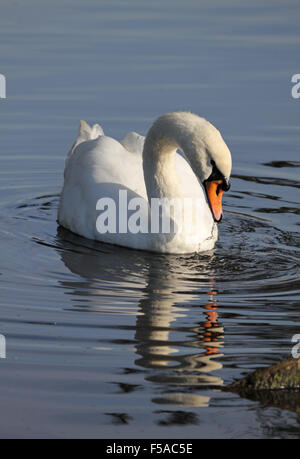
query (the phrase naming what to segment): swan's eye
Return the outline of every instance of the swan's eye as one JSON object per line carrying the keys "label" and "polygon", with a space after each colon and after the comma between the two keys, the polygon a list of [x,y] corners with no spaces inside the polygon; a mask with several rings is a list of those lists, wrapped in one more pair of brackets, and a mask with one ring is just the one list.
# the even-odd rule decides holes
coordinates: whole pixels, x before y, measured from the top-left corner
{"label": "swan's eye", "polygon": [[221,190],[224,191],[228,191],[230,188],[230,183],[228,178],[224,177],[224,176],[219,170],[216,165],[214,160],[211,160],[212,169],[212,173],[206,181],[207,182],[219,182],[216,192],[217,196],[218,196]]}
{"label": "swan's eye", "polygon": [[212,170],[212,172],[209,178],[206,180],[211,181],[223,180],[224,177],[219,170],[216,165],[214,160],[211,160]]}

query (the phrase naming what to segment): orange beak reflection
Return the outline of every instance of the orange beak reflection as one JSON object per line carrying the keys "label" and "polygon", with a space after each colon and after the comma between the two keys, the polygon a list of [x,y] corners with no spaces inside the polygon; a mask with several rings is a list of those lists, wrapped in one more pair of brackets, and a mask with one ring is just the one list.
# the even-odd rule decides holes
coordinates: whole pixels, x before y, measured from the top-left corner
{"label": "orange beak reflection", "polygon": [[217,222],[221,221],[223,213],[222,208],[222,196],[224,191],[222,188],[222,180],[218,180],[214,181],[206,181],[205,184],[206,191],[211,210],[213,214],[215,222],[216,221]]}

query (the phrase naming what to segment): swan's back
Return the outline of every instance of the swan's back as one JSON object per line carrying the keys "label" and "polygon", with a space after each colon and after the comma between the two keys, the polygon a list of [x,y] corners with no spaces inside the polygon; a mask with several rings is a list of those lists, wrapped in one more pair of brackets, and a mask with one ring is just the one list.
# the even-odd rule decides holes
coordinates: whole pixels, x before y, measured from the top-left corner
{"label": "swan's back", "polygon": [[80,123],[84,128],[84,136],[79,130],[79,135],[68,155],[66,162],[64,176],[64,184],[61,196],[58,214],[58,220],[61,225],[82,236],[92,239],[99,239],[99,235],[96,229],[96,220],[99,212],[96,211],[96,205],[98,200],[103,197],[109,197],[117,202],[120,189],[128,189],[132,195],[147,199],[146,191],[142,173],[142,155],[135,155],[130,152],[118,141],[101,133],[90,131],[88,140],[86,133],[86,123]]}

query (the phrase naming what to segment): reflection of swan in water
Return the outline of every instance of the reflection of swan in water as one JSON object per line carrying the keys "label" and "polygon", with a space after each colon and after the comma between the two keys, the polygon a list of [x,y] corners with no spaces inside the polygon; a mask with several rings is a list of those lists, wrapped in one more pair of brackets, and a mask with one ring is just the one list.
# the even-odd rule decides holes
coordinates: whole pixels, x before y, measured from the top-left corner
{"label": "reflection of swan in water", "polygon": [[[141,314],[137,316],[136,332],[135,336],[137,343],[136,349],[141,358],[137,359],[136,363],[148,368],[164,369],[163,373],[153,373],[147,379],[161,384],[181,387],[192,386],[197,387],[220,386],[224,383],[220,378],[210,373],[222,368],[222,364],[215,359],[224,355],[219,353],[219,348],[223,346],[223,329],[218,323],[217,303],[215,299],[217,292],[212,291],[208,292],[207,304],[204,304],[206,319],[195,326],[187,328],[187,341],[172,340],[172,333],[176,333],[178,328],[172,327],[173,322],[185,317],[186,308],[173,305],[180,303],[184,303],[188,300],[195,299],[191,287],[187,288],[185,283],[180,284],[180,292],[178,292],[178,278],[168,270],[164,278],[152,276],[150,265],[149,271],[148,284],[145,290],[146,294],[139,304]],[[155,399],[159,403],[171,403],[189,406],[207,406],[209,397],[183,392],[172,392]],[[195,352],[186,354],[186,348],[193,348]],[[188,275],[188,268],[183,274]],[[180,332],[186,332],[182,328]]]}
{"label": "reflection of swan in water", "polygon": [[[192,301],[195,306],[199,293],[192,294],[198,284],[190,279],[199,275],[199,261],[194,258],[171,256],[154,256],[148,253],[136,252],[89,242],[90,248],[80,245],[83,240],[62,229],[58,235],[63,237],[63,249],[60,253],[63,262],[72,272],[81,276],[84,280],[69,280],[63,284],[71,289],[76,307],[78,307],[80,293],[84,286],[84,310],[89,311],[106,312],[116,310],[123,294],[127,299],[132,292],[132,301],[125,310],[137,315],[135,337],[137,358],[135,364],[154,371],[147,373],[147,380],[160,384],[163,389],[162,395],[153,400],[158,403],[179,404],[185,406],[208,406],[209,397],[194,393],[196,387],[205,389],[209,386],[222,386],[223,380],[211,373],[223,367],[217,358],[223,355],[218,352],[223,345],[223,328],[218,323],[216,292],[212,290],[214,282],[207,282],[211,287],[207,289],[207,296],[204,306],[205,320],[191,324],[185,303]],[[116,297],[109,300],[105,292],[108,284],[111,292],[116,289]],[[131,306],[133,302],[138,303],[138,311]],[[180,390],[173,393],[173,386]],[[193,385],[193,393],[187,388]],[[172,393],[166,392],[171,385]],[[69,248],[66,239],[72,244]]]}

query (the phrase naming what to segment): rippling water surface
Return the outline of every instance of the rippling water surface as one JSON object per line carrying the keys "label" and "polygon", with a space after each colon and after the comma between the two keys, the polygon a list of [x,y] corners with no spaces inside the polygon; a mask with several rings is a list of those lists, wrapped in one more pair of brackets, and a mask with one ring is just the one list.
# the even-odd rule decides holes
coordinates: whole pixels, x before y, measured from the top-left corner
{"label": "rippling water surface", "polygon": [[[0,72],[7,76],[8,99],[0,101],[0,285],[1,289],[0,332],[6,338],[7,358],[0,360],[0,408],[5,415],[0,422],[0,437],[151,437],[155,438],[242,437],[300,437],[299,414],[277,407],[270,407],[221,391],[223,386],[254,369],[271,364],[290,355],[293,335],[299,333],[299,301],[300,297],[299,238],[299,117],[300,101],[291,99],[290,75],[297,73],[296,58],[300,44],[299,21],[300,9],[297,2],[211,2],[174,1],[142,3],[132,0],[125,3],[89,0],[84,5],[78,1],[27,2],[26,9],[22,2],[3,1],[0,21],[1,61]],[[219,228],[220,237],[214,251],[197,255],[169,256],[129,250],[86,240],[58,227],[56,220],[65,156],[74,139],[79,118],[102,123],[106,133],[120,139],[130,129],[145,134],[153,119],[163,112],[186,108],[206,117],[220,128],[232,152],[234,165],[231,190],[224,197],[225,217]]]}

